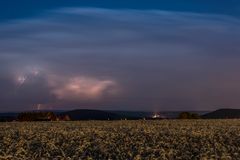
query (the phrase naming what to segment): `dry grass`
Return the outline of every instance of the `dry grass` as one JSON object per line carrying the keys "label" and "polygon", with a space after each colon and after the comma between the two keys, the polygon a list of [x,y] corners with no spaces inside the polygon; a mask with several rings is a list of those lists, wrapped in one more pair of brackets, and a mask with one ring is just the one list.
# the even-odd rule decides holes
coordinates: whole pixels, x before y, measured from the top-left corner
{"label": "dry grass", "polygon": [[240,120],[193,120],[189,121],[185,120],[166,120],[162,121],[93,121],[71,122],[44,122],[22,123],[15,122],[11,123],[0,123],[0,159],[77,159],[152,159],[212,159],[238,159],[240,156]]}

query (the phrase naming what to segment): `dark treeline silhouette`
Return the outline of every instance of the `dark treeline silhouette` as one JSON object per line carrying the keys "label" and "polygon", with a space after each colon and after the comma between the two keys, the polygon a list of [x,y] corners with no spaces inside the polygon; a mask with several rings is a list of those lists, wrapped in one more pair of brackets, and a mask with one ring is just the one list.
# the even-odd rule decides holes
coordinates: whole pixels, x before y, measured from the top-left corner
{"label": "dark treeline silhouette", "polygon": [[178,119],[200,119],[200,116],[198,114],[194,113],[186,112],[182,112],[181,114],[180,112]]}
{"label": "dark treeline silhouette", "polygon": [[20,112],[17,118],[18,121],[55,121],[57,120],[57,116],[52,112],[22,112],[21,114]]}
{"label": "dark treeline silhouette", "polygon": [[240,109],[221,109],[201,115],[194,112],[182,112],[174,117],[170,117],[170,118],[166,116],[154,117],[156,115],[150,115],[150,113],[140,115],[138,114],[129,114],[129,112],[107,111],[96,110],[82,109],[77,109],[79,110],[74,110],[62,112],[58,111],[33,111],[18,113],[1,113],[0,116],[0,122],[25,121],[65,121],[92,120],[150,120],[173,119],[201,119],[199,118],[206,119],[227,119],[236,118],[240,119]]}

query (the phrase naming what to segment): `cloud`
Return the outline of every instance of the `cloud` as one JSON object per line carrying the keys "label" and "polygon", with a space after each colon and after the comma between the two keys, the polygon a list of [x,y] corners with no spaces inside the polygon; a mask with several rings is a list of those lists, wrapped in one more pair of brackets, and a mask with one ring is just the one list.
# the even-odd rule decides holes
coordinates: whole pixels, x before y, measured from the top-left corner
{"label": "cloud", "polygon": [[52,92],[56,95],[58,99],[62,100],[73,101],[83,101],[90,100],[94,101],[98,100],[103,97],[107,94],[114,94],[117,92],[116,87],[117,87],[115,82],[111,80],[100,80],[92,78],[86,77],[75,77],[71,78],[65,77],[52,77],[49,79],[49,83],[52,88]]}
{"label": "cloud", "polygon": [[[91,107],[97,108],[145,110],[157,109],[168,110],[196,109],[203,110],[212,109],[218,106],[237,106],[240,102],[237,96],[240,90],[238,83],[240,79],[238,72],[239,64],[240,20],[228,16],[152,10],[135,10],[123,9],[119,10],[94,8],[64,8],[47,12],[42,16],[29,19],[24,19],[0,24],[0,80],[1,92],[0,104],[2,108],[6,106],[13,110],[22,108],[39,103],[56,107],[61,106]],[[17,96],[13,94],[16,89],[16,82],[20,83],[22,87],[18,92]],[[15,104],[9,102],[15,101]]]}

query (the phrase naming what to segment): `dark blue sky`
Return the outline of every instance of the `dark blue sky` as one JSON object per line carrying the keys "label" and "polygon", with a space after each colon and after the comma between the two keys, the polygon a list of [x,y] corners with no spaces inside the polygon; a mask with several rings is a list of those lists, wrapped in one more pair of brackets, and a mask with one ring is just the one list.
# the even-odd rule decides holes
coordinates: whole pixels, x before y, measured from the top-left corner
{"label": "dark blue sky", "polygon": [[223,14],[230,15],[238,17],[240,16],[240,2],[237,0],[177,0],[127,0],[116,1],[108,0],[50,0],[43,0],[39,1],[27,0],[2,0],[0,3],[0,21],[4,21],[6,20],[27,17],[29,17],[40,14],[45,10],[53,9],[63,7],[89,7],[110,8],[110,9],[114,8],[127,9],[125,8],[132,9],[144,9],[142,10],[151,9],[155,9],[175,11],[184,11],[189,12],[204,13]]}
{"label": "dark blue sky", "polygon": [[4,0],[0,2],[0,111],[13,111],[39,109],[65,109],[84,108],[122,110],[211,110],[219,108],[240,108],[240,70],[240,2],[236,0],[132,0],[121,1],[102,0]]}

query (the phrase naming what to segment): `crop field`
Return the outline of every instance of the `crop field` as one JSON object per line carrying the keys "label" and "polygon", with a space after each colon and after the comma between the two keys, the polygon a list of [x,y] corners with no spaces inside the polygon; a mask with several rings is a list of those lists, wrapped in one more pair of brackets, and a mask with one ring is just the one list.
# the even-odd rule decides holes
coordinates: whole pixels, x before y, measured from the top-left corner
{"label": "crop field", "polygon": [[141,121],[90,121],[68,122],[21,122],[0,123],[0,159],[64,159],[100,159],[98,160],[111,159],[123,160],[130,159],[147,159],[151,160],[156,159],[168,159],[172,160],[179,159],[240,159],[240,120],[177,120],[145,121]]}

